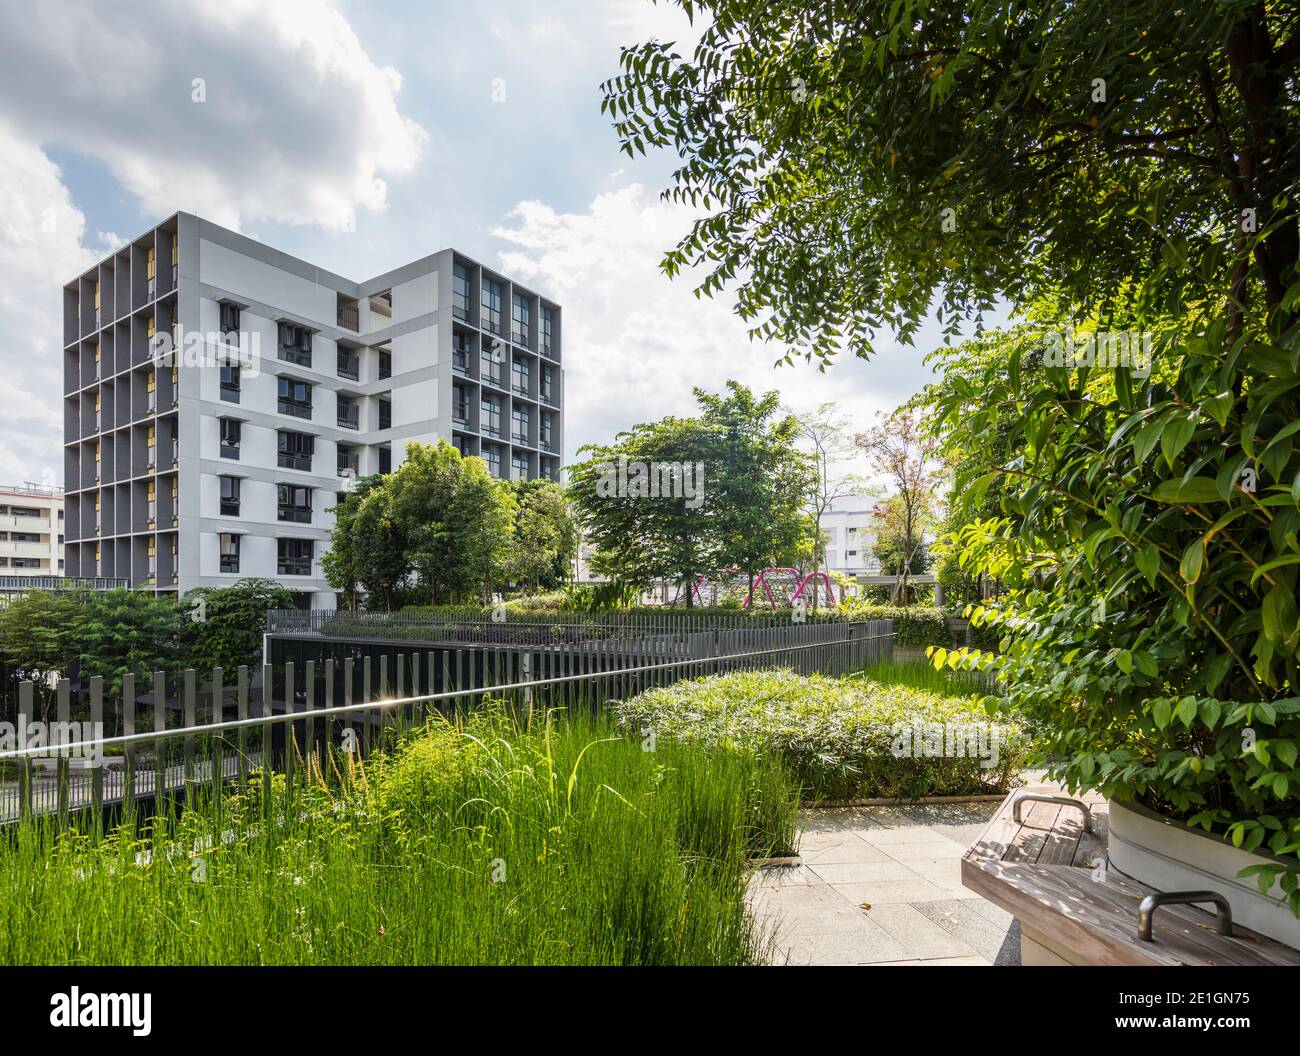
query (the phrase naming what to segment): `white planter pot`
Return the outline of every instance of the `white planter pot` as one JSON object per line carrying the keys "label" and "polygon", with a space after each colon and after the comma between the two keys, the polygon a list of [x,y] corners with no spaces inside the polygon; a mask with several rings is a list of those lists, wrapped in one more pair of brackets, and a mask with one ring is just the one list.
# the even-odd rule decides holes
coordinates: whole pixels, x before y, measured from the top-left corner
{"label": "white planter pot", "polygon": [[1219,837],[1165,818],[1141,805],[1110,802],[1109,811],[1108,859],[1112,867],[1130,878],[1162,891],[1211,889],[1222,894],[1231,905],[1234,922],[1290,946],[1300,949],[1300,921],[1288,908],[1276,883],[1268,896],[1261,892],[1255,875],[1240,878],[1237,873],[1248,866],[1283,862],[1271,856],[1244,851]]}

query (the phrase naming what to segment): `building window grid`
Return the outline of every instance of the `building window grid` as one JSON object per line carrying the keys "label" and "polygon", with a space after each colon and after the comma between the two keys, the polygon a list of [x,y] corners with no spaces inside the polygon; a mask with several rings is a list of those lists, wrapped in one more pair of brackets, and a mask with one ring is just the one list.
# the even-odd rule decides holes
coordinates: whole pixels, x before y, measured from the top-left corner
{"label": "building window grid", "polygon": [[515,292],[512,296],[511,314],[512,320],[512,340],[514,344],[530,348],[530,339],[529,332],[531,319],[529,303],[525,297]]}
{"label": "building window grid", "polygon": [[453,316],[464,321],[468,321],[470,317],[469,309],[470,305],[470,280],[468,270],[463,264],[455,264],[453,268],[452,286]]}
{"label": "building window grid", "polygon": [[502,285],[498,281],[483,277],[481,287],[482,328],[498,335],[502,334],[501,310],[502,306]]}

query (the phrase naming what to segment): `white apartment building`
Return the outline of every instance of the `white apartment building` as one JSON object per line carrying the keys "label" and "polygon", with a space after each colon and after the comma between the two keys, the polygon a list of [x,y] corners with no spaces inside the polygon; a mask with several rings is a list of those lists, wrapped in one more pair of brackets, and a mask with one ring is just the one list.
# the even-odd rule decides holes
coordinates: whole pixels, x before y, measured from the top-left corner
{"label": "white apartment building", "polygon": [[877,500],[869,496],[849,495],[837,499],[823,515],[821,525],[826,547],[826,566],[828,570],[851,576],[879,575],[879,563],[873,553],[876,536],[874,513]]}
{"label": "white apartment building", "polygon": [[560,306],[449,248],[369,280],[346,279],[190,214],[177,213],[64,286],[65,470],[68,576],[126,578],[133,586],[178,593],[255,576],[274,579],[294,589],[299,605],[330,609],[336,601],[321,569],[336,502],[356,476],[390,471],[404,460],[406,442],[447,439],[464,454],[481,456],[497,476],[558,478],[563,433]]}
{"label": "white apartment building", "polygon": [[64,498],[61,488],[27,483],[19,486],[0,486],[0,577],[62,576],[64,572]]}

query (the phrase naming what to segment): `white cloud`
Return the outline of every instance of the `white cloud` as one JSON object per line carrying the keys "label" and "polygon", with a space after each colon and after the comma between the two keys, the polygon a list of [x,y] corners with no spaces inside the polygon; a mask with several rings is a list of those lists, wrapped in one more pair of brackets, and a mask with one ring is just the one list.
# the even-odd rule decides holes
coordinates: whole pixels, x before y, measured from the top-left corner
{"label": "white cloud", "polygon": [[0,371],[0,404],[6,411],[0,422],[0,483],[56,482],[62,478],[60,394],[62,390],[62,308],[59,292],[63,284],[92,263],[95,254],[83,246],[84,220],[61,181],[58,169],[37,147],[0,122],[0,206],[0,348],[10,369]]}
{"label": "white cloud", "polygon": [[929,380],[917,350],[886,347],[876,361],[838,363],[824,374],[806,363],[774,368],[778,348],[749,341],[745,324],[732,313],[730,296],[697,300],[690,274],[668,281],[657,268],[660,258],[688,228],[693,214],[648,192],[636,183],[597,196],[584,213],[559,213],[541,202],[521,202],[492,234],[509,244],[500,255],[500,268],[559,302],[563,308],[567,458],[583,443],[608,440],[621,428],[671,415],[694,414],[693,386],[719,392],[732,377],[760,392],[778,390],[787,406],[807,411],[824,401],[838,401],[844,412],[865,426],[877,410],[890,410]]}
{"label": "white cloud", "polygon": [[[343,16],[327,0],[198,0],[133,4],[128,13],[109,5],[26,4],[0,0],[5,32],[0,38],[0,290],[0,403],[0,483],[62,479],[62,286],[122,241],[112,232],[88,238],[83,215],[46,151],[57,146],[100,161],[146,213],[160,218],[183,208],[236,228],[260,221],[346,228],[359,209],[380,210],[387,204],[386,176],[414,170],[428,137],[397,105],[402,80],[395,70],[372,61]],[[195,77],[205,81],[206,102],[193,102]]]}
{"label": "white cloud", "polygon": [[185,4],[158,0],[133,4],[127,20],[111,5],[27,4],[4,0],[0,4],[7,31],[0,40],[0,99],[6,100],[6,116],[31,139],[44,145],[61,144],[102,160],[147,212],[162,216],[182,207],[234,228],[260,219],[344,229],[353,223],[357,209],[381,210],[387,201],[386,175],[409,173],[419,160],[427,133],[399,111],[400,74],[373,62],[342,14],[326,0],[191,0]]}

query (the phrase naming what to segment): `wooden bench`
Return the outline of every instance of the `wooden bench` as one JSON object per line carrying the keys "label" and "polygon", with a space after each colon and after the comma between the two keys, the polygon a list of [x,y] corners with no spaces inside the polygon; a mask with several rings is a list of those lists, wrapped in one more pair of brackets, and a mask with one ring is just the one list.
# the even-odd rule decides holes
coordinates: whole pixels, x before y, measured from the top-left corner
{"label": "wooden bench", "polygon": [[[1091,831],[1085,827],[1085,813],[1079,806],[1043,801],[1044,797],[1067,798],[1058,786],[1038,785],[1018,789],[1005,799],[983,833],[961,861],[962,884],[1020,919],[1022,964],[1223,965],[1300,965],[1300,951],[1233,924],[1230,935],[1218,934],[1219,917],[1190,904],[1162,904],[1146,913],[1152,941],[1139,939],[1139,906],[1155,891],[1105,866],[1107,803],[1096,793],[1081,798],[1091,814]],[[1021,820],[1016,820],[1015,802],[1022,797]]]}

